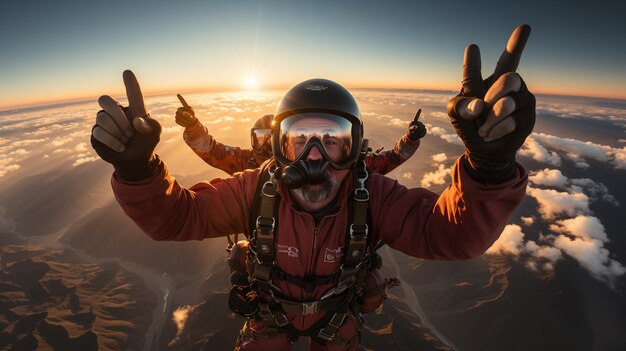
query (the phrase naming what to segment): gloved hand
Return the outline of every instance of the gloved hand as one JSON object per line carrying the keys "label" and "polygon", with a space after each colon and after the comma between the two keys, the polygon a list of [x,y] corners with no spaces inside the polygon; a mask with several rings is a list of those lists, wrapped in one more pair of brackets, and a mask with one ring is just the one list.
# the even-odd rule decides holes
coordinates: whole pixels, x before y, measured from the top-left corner
{"label": "gloved hand", "polygon": [[175,119],[176,123],[181,126],[185,128],[192,127],[197,123],[198,123],[198,119],[195,117],[195,113],[192,107],[188,105],[184,98],[179,94],[177,94],[177,97],[183,106],[178,108],[176,112]]}
{"label": "gloved hand", "polygon": [[520,76],[515,73],[523,50],[530,33],[530,26],[521,24],[512,34],[493,74],[483,81],[481,74],[481,64],[480,51],[474,43],[466,48],[464,60],[462,90],[460,94],[449,101],[447,108],[448,114],[457,133],[464,143],[466,148],[463,162],[467,172],[477,181],[493,183],[500,183],[515,177],[515,155],[533,129],[535,121],[535,97],[528,90]]}
{"label": "gloved hand", "polygon": [[420,115],[422,110],[418,109],[413,121],[410,124],[408,130],[408,137],[413,140],[418,140],[424,137],[425,136],[427,131],[425,125],[421,122],[419,120]]}
{"label": "gloved hand", "polygon": [[153,152],[160,139],[161,126],[156,120],[152,119],[146,111],[140,87],[136,78],[132,71],[126,70],[123,75],[129,106],[124,108],[108,95],[101,96],[98,101],[102,109],[97,113],[96,122],[92,129],[91,138],[92,147],[101,158],[114,166],[117,176],[126,181],[137,181],[145,179],[151,176],[158,165],[159,159]]}

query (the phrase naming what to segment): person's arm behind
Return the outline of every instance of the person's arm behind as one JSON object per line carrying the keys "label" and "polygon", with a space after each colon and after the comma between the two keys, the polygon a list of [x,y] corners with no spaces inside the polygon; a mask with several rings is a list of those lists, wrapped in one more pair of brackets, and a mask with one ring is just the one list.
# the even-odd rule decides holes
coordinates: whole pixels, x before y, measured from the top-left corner
{"label": "person's arm behind", "polygon": [[177,109],[175,117],[176,123],[185,128],[183,138],[186,144],[203,160],[211,166],[219,169],[231,175],[237,172],[241,172],[247,169],[254,168],[255,164],[250,164],[249,160],[254,159],[254,152],[250,149],[242,149],[238,147],[233,147],[225,145],[215,140],[209,133],[207,129],[196,117],[193,109],[179,93],[177,96],[183,106]]}
{"label": "person's arm behind", "polygon": [[421,139],[426,135],[426,128],[423,123],[419,121],[421,110],[419,108],[414,119],[410,124],[407,133],[401,137],[401,139],[397,141],[392,150],[381,151],[367,154],[365,158],[365,162],[369,169],[373,171],[384,175],[390,172],[402,164],[411,157],[412,157],[419,147]]}

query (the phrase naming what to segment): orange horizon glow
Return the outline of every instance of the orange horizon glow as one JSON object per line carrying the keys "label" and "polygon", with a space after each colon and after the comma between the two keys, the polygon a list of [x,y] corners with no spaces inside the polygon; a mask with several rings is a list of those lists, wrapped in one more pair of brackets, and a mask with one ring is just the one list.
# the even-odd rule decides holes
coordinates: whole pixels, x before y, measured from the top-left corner
{"label": "orange horizon glow", "polygon": [[[252,77],[246,77],[240,85],[205,86],[171,87],[156,89],[143,89],[144,96],[158,96],[181,93],[207,93],[249,91],[265,92],[287,90],[294,84],[279,84],[263,85],[257,80],[252,83]],[[96,101],[100,95],[107,94],[119,98],[125,98],[125,92],[122,88],[118,88],[104,92],[100,91],[92,91],[73,94],[64,94],[54,95],[43,98],[26,98],[15,101],[9,105],[0,105],[0,111],[59,104],[79,102],[85,102],[91,100]],[[424,85],[391,83],[385,84],[373,84],[366,81],[352,84],[341,82],[349,89],[372,89],[391,90],[442,91],[442,92],[459,90],[459,85],[442,84]],[[613,91],[596,91],[590,94],[571,89],[559,89],[540,86],[531,90],[535,95],[546,95],[580,97],[607,99],[626,100],[626,94]]]}

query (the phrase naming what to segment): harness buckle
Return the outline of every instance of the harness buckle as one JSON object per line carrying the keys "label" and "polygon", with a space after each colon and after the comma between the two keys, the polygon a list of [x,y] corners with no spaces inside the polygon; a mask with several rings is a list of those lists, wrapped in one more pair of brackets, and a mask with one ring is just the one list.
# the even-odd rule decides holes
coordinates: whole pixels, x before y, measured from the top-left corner
{"label": "harness buckle", "polygon": [[[261,220],[266,219],[268,219],[259,215],[256,220],[256,224],[257,230],[261,228],[263,226],[268,225],[264,223],[261,223]],[[276,221],[274,217],[271,217],[272,220],[271,227],[272,232],[275,228],[275,223]]]}
{"label": "harness buckle", "polygon": [[318,301],[314,301],[310,302],[306,302],[302,303],[302,307],[303,311],[302,314],[305,315],[306,315],[318,312]]}
{"label": "harness buckle", "polygon": [[[261,191],[262,193],[262,195],[272,198],[276,197],[277,193],[274,187],[274,185],[270,179],[264,183]],[[274,190],[270,192],[266,191],[266,187],[268,187],[268,186],[272,188],[270,189]]]}
{"label": "harness buckle", "polygon": [[355,189],[354,194],[354,200],[358,202],[365,202],[369,201],[369,193],[368,189],[367,189],[363,187]]}
{"label": "harness buckle", "polygon": [[289,324],[291,324],[290,323],[287,317],[282,313],[278,313],[274,315],[274,320],[276,323],[278,327],[283,327]]}
{"label": "harness buckle", "polygon": [[[355,230],[357,231],[359,235],[365,235],[365,237],[368,233],[368,225],[366,224],[364,224],[364,230]],[[354,223],[350,225],[350,229],[349,231],[351,239],[354,239],[354,233],[355,231],[354,227]]]}
{"label": "harness buckle", "polygon": [[332,339],[333,341],[335,335],[334,333],[332,334],[325,332],[324,329],[321,329],[318,334],[317,336],[321,339],[327,342],[332,342]]}

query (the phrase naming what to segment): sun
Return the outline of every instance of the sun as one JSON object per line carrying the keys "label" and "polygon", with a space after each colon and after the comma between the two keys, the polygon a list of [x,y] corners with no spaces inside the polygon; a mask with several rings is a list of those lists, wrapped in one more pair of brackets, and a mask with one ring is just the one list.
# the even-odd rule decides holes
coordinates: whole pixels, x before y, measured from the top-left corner
{"label": "sun", "polygon": [[258,81],[257,77],[253,76],[249,75],[251,76],[246,76],[244,79],[244,84],[245,88],[249,90],[253,90],[257,89],[259,84]]}

